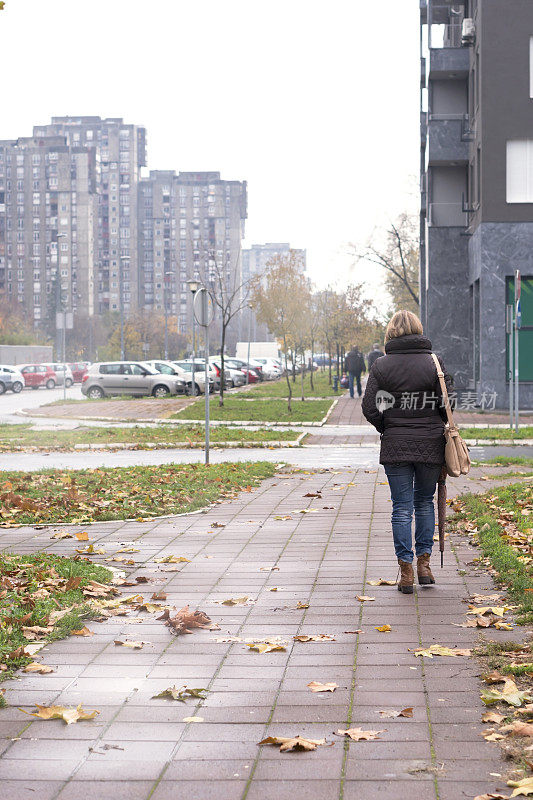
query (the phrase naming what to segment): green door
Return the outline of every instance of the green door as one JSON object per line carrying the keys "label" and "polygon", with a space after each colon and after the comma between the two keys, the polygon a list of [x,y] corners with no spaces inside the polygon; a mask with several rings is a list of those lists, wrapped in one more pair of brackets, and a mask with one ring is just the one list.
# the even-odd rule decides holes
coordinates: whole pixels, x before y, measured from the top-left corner
{"label": "green door", "polygon": [[[519,378],[520,382],[533,382],[533,277],[522,277],[521,284],[521,300],[520,298],[522,323],[519,333]],[[507,304],[514,304],[514,278],[508,278],[507,283]],[[508,351],[508,337],[506,337],[506,346]],[[507,353],[507,365],[509,362]]]}

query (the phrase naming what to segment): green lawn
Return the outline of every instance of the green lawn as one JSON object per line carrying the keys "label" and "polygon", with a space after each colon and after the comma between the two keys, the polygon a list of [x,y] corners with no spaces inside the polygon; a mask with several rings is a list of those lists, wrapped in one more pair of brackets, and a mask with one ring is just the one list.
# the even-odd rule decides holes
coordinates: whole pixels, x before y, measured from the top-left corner
{"label": "green lawn", "polygon": [[[329,384],[329,373],[319,370],[313,373],[313,378],[314,390],[311,389],[311,378],[307,372],[304,381],[304,397],[334,397],[343,394],[345,390],[340,388],[336,394]],[[246,393],[242,392],[235,393],[234,397],[250,397],[251,395],[259,397],[288,397],[287,381],[285,376],[275,381],[266,381],[253,385]],[[290,375],[289,377],[292,393],[294,397],[301,397],[301,375],[297,374],[295,383]]]}
{"label": "green lawn", "polygon": [[[332,400],[309,400],[304,402],[294,398],[292,405],[292,413],[288,412],[286,400],[280,399],[271,399],[251,398],[248,394],[241,397],[225,396],[223,408],[219,406],[218,397],[211,397],[210,402],[210,415],[212,420],[242,421],[275,422],[282,424],[293,422],[303,422],[320,421],[326,414],[331,404]],[[173,418],[200,420],[205,418],[205,400],[200,400],[173,415]]]}
{"label": "green lawn", "polygon": [[522,428],[517,432],[508,428],[475,428],[461,427],[460,431],[463,438],[468,439],[533,439],[533,425]]}
{"label": "green lawn", "polygon": [[533,520],[533,487],[530,481],[493,489],[482,495],[468,494],[460,497],[456,503],[458,507],[457,520],[460,529],[462,519],[474,522],[477,529],[476,537],[483,554],[490,562],[502,584],[506,585],[506,590],[518,607],[519,621],[523,623],[533,621],[533,560],[530,555],[531,528]]}
{"label": "green lawn", "polygon": [[[32,638],[49,641],[67,636],[73,631],[83,628],[90,611],[87,598],[83,593],[84,586],[91,580],[107,584],[111,578],[111,574],[107,569],[78,558],[74,559],[43,553],[28,555],[0,554],[0,583],[6,587],[0,594],[0,618],[4,621],[0,628],[0,679],[10,677],[15,670],[35,660],[23,652],[23,648],[30,645]],[[34,626],[44,629],[36,634],[28,629]]]}
{"label": "green lawn", "polygon": [[[200,443],[204,441],[204,427],[200,425],[163,425],[152,427],[140,426],[130,427],[95,427],[81,426],[73,430],[32,430],[31,424],[13,425],[0,425],[0,452],[18,451],[30,447],[41,447],[53,449],[69,449],[78,444],[94,444],[133,443],[141,446],[147,443],[154,443],[161,446],[175,446],[175,443]],[[294,441],[299,435],[297,431],[274,431],[270,429],[261,429],[254,431],[223,426],[211,428],[210,435],[213,444],[229,442],[243,442]]]}
{"label": "green lawn", "polygon": [[240,489],[248,491],[275,472],[275,465],[263,462],[229,463],[206,466],[202,464],[180,464],[75,470],[46,470],[31,473],[3,471],[0,476],[0,505],[2,509],[0,527],[14,527],[24,524],[52,524],[58,522],[88,523],[94,521],[152,517],[193,511],[221,498],[232,498]]}

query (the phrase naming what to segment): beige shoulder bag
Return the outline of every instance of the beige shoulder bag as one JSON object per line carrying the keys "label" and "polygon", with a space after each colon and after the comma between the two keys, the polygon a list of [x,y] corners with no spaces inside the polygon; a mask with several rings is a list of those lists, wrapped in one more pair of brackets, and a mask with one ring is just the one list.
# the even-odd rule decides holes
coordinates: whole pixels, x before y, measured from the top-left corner
{"label": "beige shoulder bag", "polygon": [[457,477],[462,474],[466,474],[470,471],[471,462],[467,447],[460,435],[458,430],[454,422],[443,372],[437,357],[433,352],[431,355],[436,367],[446,412],[447,420],[444,433],[445,437],[445,462],[447,474],[453,477]]}

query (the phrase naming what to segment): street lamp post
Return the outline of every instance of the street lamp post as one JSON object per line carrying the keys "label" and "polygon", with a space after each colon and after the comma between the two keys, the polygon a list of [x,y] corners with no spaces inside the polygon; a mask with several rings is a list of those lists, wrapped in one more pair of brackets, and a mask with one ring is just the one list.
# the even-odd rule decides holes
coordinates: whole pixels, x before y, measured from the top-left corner
{"label": "street lamp post", "polygon": [[119,277],[119,299],[120,321],[120,360],[125,361],[124,327],[124,312],[123,271],[123,261],[129,262],[129,256],[120,256]]}
{"label": "street lamp post", "polygon": [[[192,371],[191,394],[195,396],[195,323],[194,310],[192,316]],[[199,288],[199,282],[194,279],[188,279],[187,284],[192,294],[193,309],[194,307],[194,301],[195,295]],[[208,394],[209,390],[208,384],[205,385],[205,393]]]}
{"label": "street lamp post", "polygon": [[247,360],[246,385],[249,386],[250,364],[250,350],[251,328],[252,305],[248,304],[248,313],[249,317],[248,322],[248,337]]}

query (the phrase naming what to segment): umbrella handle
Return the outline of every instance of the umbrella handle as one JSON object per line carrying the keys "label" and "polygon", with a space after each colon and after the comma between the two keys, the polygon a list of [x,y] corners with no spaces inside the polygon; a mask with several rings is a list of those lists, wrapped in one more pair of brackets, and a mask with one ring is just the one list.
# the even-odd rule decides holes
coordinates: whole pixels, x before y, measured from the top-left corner
{"label": "umbrella handle", "polygon": [[441,564],[441,568],[443,568],[443,551],[441,551],[440,554]]}

